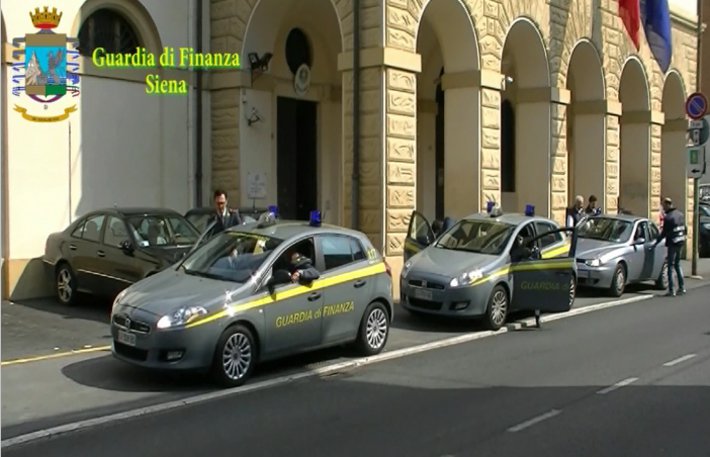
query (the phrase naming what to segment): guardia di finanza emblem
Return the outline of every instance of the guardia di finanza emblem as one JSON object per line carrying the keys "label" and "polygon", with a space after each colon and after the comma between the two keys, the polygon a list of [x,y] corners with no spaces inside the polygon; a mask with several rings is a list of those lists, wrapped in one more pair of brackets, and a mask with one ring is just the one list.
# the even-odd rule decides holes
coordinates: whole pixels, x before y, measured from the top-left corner
{"label": "guardia di finanza emblem", "polygon": [[[35,122],[55,122],[67,119],[71,113],[77,110],[76,104],[63,107],[59,100],[67,101],[67,94],[77,97],[80,93],[78,85],[79,81],[78,69],[79,65],[78,38],[69,38],[64,34],[58,34],[53,31],[59,24],[63,13],[58,13],[56,7],[51,10],[45,6],[41,12],[38,7],[29,15],[34,26],[39,32],[32,34],[26,34],[24,38],[13,38],[13,58],[17,62],[24,55],[24,61],[14,63],[12,78],[14,95],[21,98],[23,94],[46,111],[55,106],[59,108],[56,114],[48,115],[30,114],[28,108],[16,104],[14,110],[20,113],[24,119]],[[69,50],[67,44],[72,44],[73,49]]]}

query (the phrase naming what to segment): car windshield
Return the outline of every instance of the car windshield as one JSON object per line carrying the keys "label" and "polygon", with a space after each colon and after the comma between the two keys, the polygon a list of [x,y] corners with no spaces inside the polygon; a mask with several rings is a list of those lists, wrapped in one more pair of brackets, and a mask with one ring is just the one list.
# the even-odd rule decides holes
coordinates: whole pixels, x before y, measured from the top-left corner
{"label": "car windshield", "polygon": [[195,226],[200,233],[204,232],[207,227],[209,220],[211,216],[210,214],[202,213],[203,214],[197,213],[186,215],[186,219],[194,226]]}
{"label": "car windshield", "polygon": [[139,216],[133,216],[128,218],[128,222],[139,247],[166,247],[189,246],[194,244],[200,236],[197,230],[182,217],[167,215],[143,215]]}
{"label": "car windshield", "polygon": [[241,283],[247,282],[260,267],[277,246],[281,244],[283,240],[266,236],[234,231],[226,231],[220,233],[196,250],[185,260],[181,266],[187,274]]}
{"label": "car windshield", "polygon": [[515,228],[513,225],[493,220],[462,220],[457,223],[441,236],[435,245],[435,247],[454,250],[493,255],[498,255],[502,253],[506,246]]}
{"label": "car windshield", "polygon": [[630,238],[633,227],[632,222],[611,218],[602,218],[596,217],[585,220],[581,225],[577,227],[576,231],[578,238],[590,239],[613,242],[625,242]]}

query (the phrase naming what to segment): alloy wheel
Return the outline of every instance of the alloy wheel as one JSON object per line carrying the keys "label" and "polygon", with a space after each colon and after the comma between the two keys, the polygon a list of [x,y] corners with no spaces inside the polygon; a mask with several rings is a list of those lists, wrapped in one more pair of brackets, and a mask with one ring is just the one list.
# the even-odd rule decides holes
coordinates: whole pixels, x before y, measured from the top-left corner
{"label": "alloy wheel", "polygon": [[493,296],[491,307],[491,321],[497,326],[502,326],[505,320],[507,313],[507,297],[505,291],[501,290],[497,290]]}
{"label": "alloy wheel", "polygon": [[242,333],[238,332],[229,336],[223,347],[222,356],[222,367],[225,375],[231,380],[237,381],[241,379],[247,374],[252,363],[252,357],[253,353],[251,343],[248,337]]}
{"label": "alloy wheel", "polygon": [[366,324],[366,336],[367,344],[373,349],[379,349],[384,343],[386,339],[388,331],[388,325],[386,313],[381,308],[377,307],[369,314]]}
{"label": "alloy wheel", "polygon": [[58,296],[62,303],[69,303],[71,300],[74,292],[72,286],[72,276],[70,272],[66,267],[62,267],[59,271],[57,275],[57,279],[56,283]]}

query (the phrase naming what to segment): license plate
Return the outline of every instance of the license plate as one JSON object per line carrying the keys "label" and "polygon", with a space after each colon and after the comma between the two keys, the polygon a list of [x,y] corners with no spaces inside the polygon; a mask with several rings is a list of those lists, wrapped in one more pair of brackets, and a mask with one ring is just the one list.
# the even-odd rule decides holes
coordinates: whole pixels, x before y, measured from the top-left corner
{"label": "license plate", "polygon": [[433,296],[433,295],[432,291],[424,289],[419,289],[415,288],[414,290],[413,288],[413,293],[414,297],[425,300],[432,300]]}
{"label": "license plate", "polygon": [[119,329],[118,334],[118,338],[117,338],[119,342],[130,346],[135,346],[136,344],[136,335]]}

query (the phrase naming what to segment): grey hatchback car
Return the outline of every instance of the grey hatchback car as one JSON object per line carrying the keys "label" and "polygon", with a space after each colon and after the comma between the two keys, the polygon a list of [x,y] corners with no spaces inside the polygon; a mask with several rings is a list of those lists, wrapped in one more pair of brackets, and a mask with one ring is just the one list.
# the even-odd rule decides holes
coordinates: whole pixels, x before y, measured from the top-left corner
{"label": "grey hatchback car", "polygon": [[[180,264],[137,283],[123,291],[115,300],[111,315],[112,351],[115,357],[132,364],[154,369],[211,371],[216,381],[225,386],[239,386],[247,380],[258,362],[343,343],[355,343],[362,355],[373,355],[382,351],[388,338],[393,309],[391,272],[383,258],[363,233],[335,226],[299,221],[278,221],[271,214],[256,222],[231,228],[217,235],[192,252]],[[315,270],[310,270],[316,277],[309,282],[293,282],[290,260],[295,252],[308,258]]]}

